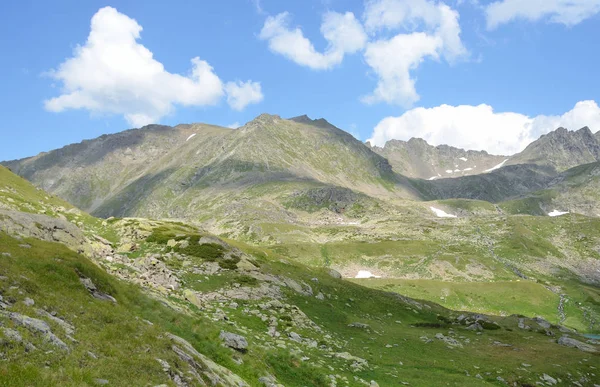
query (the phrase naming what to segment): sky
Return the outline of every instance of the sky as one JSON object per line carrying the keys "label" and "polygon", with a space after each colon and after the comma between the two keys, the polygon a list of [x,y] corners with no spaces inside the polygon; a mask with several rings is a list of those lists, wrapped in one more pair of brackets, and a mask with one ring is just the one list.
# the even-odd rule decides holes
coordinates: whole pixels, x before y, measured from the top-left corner
{"label": "sky", "polygon": [[262,113],[277,114],[284,118],[302,115],[325,119],[363,141],[382,146],[391,139],[423,138],[433,145],[444,144],[508,155],[516,153],[541,135],[562,126],[574,130],[588,125],[593,132],[600,131],[600,77],[597,72],[600,54],[600,0],[319,0],[285,1],[275,0],[169,1],[26,0],[0,3],[0,114],[0,161],[22,158],[102,135],[155,123],[170,125],[201,122],[237,128]]}

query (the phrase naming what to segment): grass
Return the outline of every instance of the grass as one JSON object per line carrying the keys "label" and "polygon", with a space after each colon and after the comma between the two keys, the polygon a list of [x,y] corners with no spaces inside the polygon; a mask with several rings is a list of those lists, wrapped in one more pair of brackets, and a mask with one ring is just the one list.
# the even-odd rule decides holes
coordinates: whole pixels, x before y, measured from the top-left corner
{"label": "grass", "polygon": [[372,288],[395,292],[413,298],[426,300],[438,303],[452,310],[476,312],[500,316],[519,314],[531,317],[540,316],[553,323],[558,323],[559,317],[557,311],[559,296],[553,293],[540,284],[531,281],[511,282],[500,281],[496,282],[451,282],[431,280],[374,279],[352,279],[353,282]]}

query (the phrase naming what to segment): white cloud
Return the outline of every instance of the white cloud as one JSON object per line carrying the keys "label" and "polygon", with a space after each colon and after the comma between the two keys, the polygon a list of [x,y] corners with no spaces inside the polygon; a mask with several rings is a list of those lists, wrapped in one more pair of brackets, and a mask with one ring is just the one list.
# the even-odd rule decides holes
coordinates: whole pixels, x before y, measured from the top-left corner
{"label": "white cloud", "polygon": [[443,105],[432,108],[415,108],[398,117],[387,117],[376,126],[369,141],[374,145],[382,146],[390,139],[408,140],[412,137],[419,137],[434,145],[446,144],[466,149],[485,150],[493,154],[511,155],[520,151],[540,136],[562,126],[574,130],[588,125],[592,131],[600,131],[600,108],[595,101],[583,101],[577,103],[572,110],[560,116],[537,116],[532,118],[522,114],[509,112],[494,112],[492,107],[488,105],[471,106],[467,105],[455,106]]}
{"label": "white cloud", "polygon": [[426,58],[438,59],[443,58],[451,63],[468,54],[460,38],[459,14],[446,4],[425,0],[372,0],[367,2],[363,18],[367,31],[373,35],[386,30],[403,30],[392,38],[372,41],[366,47],[365,60],[378,76],[376,91],[362,98],[365,103],[385,102],[391,104],[409,107],[420,99],[415,87],[415,81],[411,74]]}
{"label": "white cloud", "polygon": [[289,27],[290,15],[287,11],[267,18],[259,35],[260,39],[267,40],[271,51],[282,55],[300,65],[306,66],[316,70],[330,69],[340,64],[346,54],[352,54],[362,49],[366,43],[367,37],[361,25],[355,17],[353,13],[349,12],[342,14],[334,12],[329,12],[324,15],[321,27],[321,32],[328,45],[323,53],[317,51],[311,41],[305,37],[301,29],[297,27],[293,29]]}
{"label": "white cloud", "polygon": [[496,28],[500,25],[518,19],[522,19],[532,21],[537,21],[542,19],[546,19],[550,22],[563,24],[567,26],[573,26],[599,13],[600,13],[600,0],[545,0],[541,1],[519,0],[502,0],[489,4],[486,8],[487,25],[490,30]]}
{"label": "white cloud", "polygon": [[253,82],[251,81],[243,82],[237,81],[239,82],[229,82],[224,86],[227,93],[227,101],[231,108],[238,111],[243,110],[247,105],[261,102],[264,98],[261,90],[261,86],[259,82]]}
{"label": "white cloud", "polygon": [[192,67],[188,75],[173,74],[165,70],[163,64],[154,59],[152,52],[138,42],[142,28],[135,20],[111,7],[106,7],[99,10],[92,18],[90,33],[85,44],[76,48],[72,57],[65,60],[57,69],[50,71],[48,75],[62,83],[62,95],[45,101],[45,108],[55,113],[70,109],[86,109],[93,113],[122,114],[131,125],[140,126],[157,122],[164,116],[172,112],[176,105],[189,106],[204,106],[217,104],[225,94],[223,83],[207,62],[196,57],[191,60]]}
{"label": "white cloud", "polygon": [[242,125],[237,121],[229,125],[226,126],[231,129],[236,129],[240,127]]}
{"label": "white cloud", "polygon": [[[411,78],[410,71],[415,69],[427,56],[438,58],[437,52],[441,42],[432,36],[420,32],[411,34],[400,34],[389,40],[378,41],[369,44],[365,53],[366,63],[375,71],[379,79],[374,92],[362,98],[363,102],[370,104],[382,102],[404,106],[410,106],[419,99],[415,86],[415,80]],[[403,55],[395,55],[400,52]]]}

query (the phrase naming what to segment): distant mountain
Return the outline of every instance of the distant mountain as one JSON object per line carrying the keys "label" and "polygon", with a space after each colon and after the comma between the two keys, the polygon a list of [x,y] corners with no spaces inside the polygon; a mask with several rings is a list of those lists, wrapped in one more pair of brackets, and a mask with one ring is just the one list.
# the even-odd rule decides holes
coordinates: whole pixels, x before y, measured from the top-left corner
{"label": "distant mountain", "polygon": [[[303,211],[312,212],[327,209],[340,214],[406,211],[411,205],[405,205],[402,211],[395,207],[407,200],[475,199],[496,203],[523,199],[549,189],[556,189],[566,198],[574,188],[573,184],[559,183],[565,179],[562,172],[579,165],[600,161],[600,140],[587,128],[572,132],[562,128],[541,137],[519,154],[512,156],[491,155],[483,151],[464,150],[444,145],[433,147],[420,138],[406,141],[391,140],[382,148],[366,145],[322,118],[314,120],[305,115],[286,119],[273,115],[263,114],[236,130],[204,124],[180,125],[173,127],[154,125],[103,136],[29,158],[3,163],[14,171],[40,187],[97,216],[135,216],[185,219],[212,223],[214,231],[242,217],[249,222],[257,223],[274,221],[297,222]],[[581,195],[572,195],[568,207],[578,213],[596,204],[596,199],[584,200]],[[546,202],[528,213],[545,214],[552,202]],[[585,179],[590,170],[585,169],[579,179]],[[234,228],[246,229],[237,223]]]}
{"label": "distant mountain", "polygon": [[314,120],[304,116],[288,120],[275,116],[264,114],[236,130],[200,124],[171,127],[155,125],[89,140],[30,158],[3,163],[14,171],[37,185],[98,216],[138,216],[200,220],[230,219],[229,213],[242,214],[255,218],[281,219],[293,216],[285,209],[290,203],[309,200],[299,207],[315,208],[323,205],[320,194],[311,190],[325,188],[340,200],[331,208],[346,208],[348,195],[342,189],[348,189],[361,194],[362,203],[367,198],[420,198],[419,194],[407,179],[394,173],[388,161],[345,132],[322,119]]}
{"label": "distant mountain", "polygon": [[488,171],[503,163],[509,157],[492,155],[484,151],[477,151],[465,150],[445,145],[435,146],[429,145],[425,140],[418,138],[413,138],[408,141],[390,140],[382,147],[372,147],[371,149],[389,160],[395,172],[408,177],[429,180],[475,175]]}
{"label": "distant mountain", "polygon": [[510,158],[507,164],[533,164],[550,166],[561,172],[579,165],[600,161],[600,143],[598,135],[594,135],[587,126],[576,131],[570,131],[564,128],[560,128],[541,137],[532,143],[522,152]]}

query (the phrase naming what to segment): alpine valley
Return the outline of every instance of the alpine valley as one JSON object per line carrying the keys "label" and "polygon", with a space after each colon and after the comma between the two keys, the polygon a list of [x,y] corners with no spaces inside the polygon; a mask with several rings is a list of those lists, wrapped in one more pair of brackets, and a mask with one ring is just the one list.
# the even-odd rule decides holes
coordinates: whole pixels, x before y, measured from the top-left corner
{"label": "alpine valley", "polygon": [[517,155],[503,155],[431,145],[421,139],[391,140],[382,148],[365,144],[325,120],[303,116],[287,119],[265,113],[235,130],[207,124],[153,125],[87,140],[22,160],[4,161],[0,167],[0,386],[381,386],[536,386],[599,386],[600,382],[600,137],[586,127],[575,131],[560,128],[538,139]]}

